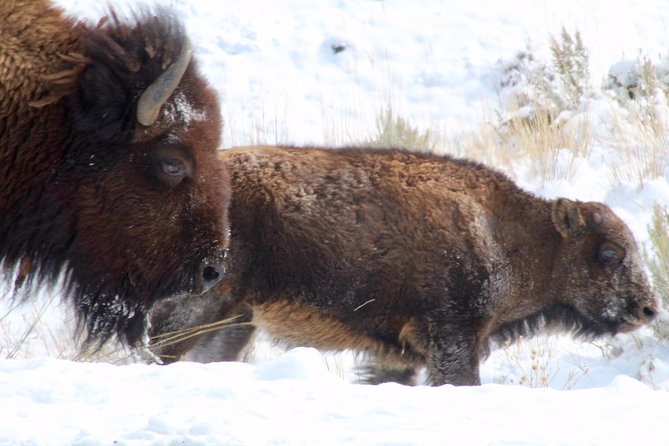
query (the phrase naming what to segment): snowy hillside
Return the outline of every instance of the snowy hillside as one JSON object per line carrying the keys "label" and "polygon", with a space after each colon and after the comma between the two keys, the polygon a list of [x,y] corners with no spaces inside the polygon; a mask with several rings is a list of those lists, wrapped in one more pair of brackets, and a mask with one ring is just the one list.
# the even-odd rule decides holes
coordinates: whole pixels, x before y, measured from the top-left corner
{"label": "snowy hillside", "polygon": [[[633,104],[619,99],[629,85],[613,85],[609,72],[624,80],[648,59],[655,67],[661,84],[669,48],[668,5],[662,0],[617,2],[575,1],[464,2],[429,0],[410,2],[398,0],[243,1],[175,0],[170,2],[185,22],[202,70],[220,95],[224,120],[223,147],[256,143],[340,145],[367,142],[377,137],[380,112],[391,109],[419,132],[429,132],[434,150],[475,157],[507,172],[524,188],[549,198],[559,196],[605,202],[628,223],[650,258],[654,253],[649,230],[655,206],[669,206],[669,126],[644,134],[643,117],[669,123],[666,94],[657,86]],[[38,300],[16,307],[0,298],[0,445],[105,444],[298,445],[430,445],[453,444],[494,445],[669,445],[669,343],[647,328],[636,333],[584,344],[562,337],[544,336],[496,351],[481,367],[481,388],[377,386],[356,385],[351,354],[325,355],[307,348],[284,353],[261,341],[253,363],[148,365],[77,362],[70,310],[46,291]],[[559,40],[562,28],[573,35],[578,30],[588,51],[590,85],[555,121],[565,128],[575,128],[547,158],[524,151],[519,135],[508,136],[515,118],[537,117],[544,90],[533,90],[532,75],[551,68],[550,36]],[[70,13],[96,20],[105,13],[97,0],[58,0]],[[535,102],[509,107],[514,99],[532,96]],[[585,128],[587,149],[574,150]],[[125,0],[121,11],[137,2]],[[124,355],[112,352],[109,362]]]}

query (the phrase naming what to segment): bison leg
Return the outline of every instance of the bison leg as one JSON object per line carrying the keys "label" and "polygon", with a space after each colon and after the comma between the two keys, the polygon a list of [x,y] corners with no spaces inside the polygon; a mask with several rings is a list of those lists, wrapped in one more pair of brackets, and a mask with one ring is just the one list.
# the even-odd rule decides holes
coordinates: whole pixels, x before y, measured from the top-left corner
{"label": "bison leg", "polygon": [[427,368],[430,381],[432,385],[452,384],[455,385],[480,385],[479,366],[478,343],[474,336],[454,335],[435,340],[427,359],[428,364]]}
{"label": "bison leg", "polygon": [[405,385],[412,386],[416,385],[417,371],[418,373],[417,367],[408,366],[405,368],[386,366],[388,365],[372,362],[361,367],[359,375],[359,382],[363,384],[370,384],[374,385],[389,382],[393,382]]}
{"label": "bison leg", "polygon": [[463,323],[455,323],[437,318],[427,318],[423,321],[413,320],[404,327],[400,339],[409,347],[422,355],[425,359],[429,383],[435,386],[446,384],[461,385],[480,385],[479,366],[479,343],[476,331],[471,329],[479,326],[474,321],[470,321],[463,330]]}

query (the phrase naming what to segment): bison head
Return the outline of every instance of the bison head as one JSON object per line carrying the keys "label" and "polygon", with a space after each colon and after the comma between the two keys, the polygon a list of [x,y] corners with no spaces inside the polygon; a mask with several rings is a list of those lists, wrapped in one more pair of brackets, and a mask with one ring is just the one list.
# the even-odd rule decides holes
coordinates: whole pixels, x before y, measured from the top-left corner
{"label": "bison head", "polygon": [[562,239],[556,257],[553,282],[556,290],[560,292],[562,301],[574,309],[578,315],[584,331],[594,334],[629,332],[652,320],[658,311],[657,302],[651,291],[637,247],[631,232],[621,219],[603,204],[594,202],[582,203],[559,198],[553,205],[553,222]]}
{"label": "bison head", "polygon": [[158,299],[176,295],[204,293],[225,275],[225,257],[229,236],[227,206],[229,199],[229,177],[217,157],[221,122],[217,98],[198,73],[183,26],[164,9],[145,14],[129,25],[112,14],[111,19],[95,27],[81,24],[75,26],[76,45],[62,55],[63,64],[43,78],[53,86],[43,100],[31,102],[41,128],[18,151],[34,150],[36,162],[44,158],[40,153],[50,153],[36,178],[32,187],[0,221],[0,235],[7,235],[1,244],[7,261],[31,265],[29,282],[54,279],[64,270],[67,292],[74,297],[79,314],[92,339],[103,340],[116,333],[129,344],[137,344],[143,336],[146,310]]}

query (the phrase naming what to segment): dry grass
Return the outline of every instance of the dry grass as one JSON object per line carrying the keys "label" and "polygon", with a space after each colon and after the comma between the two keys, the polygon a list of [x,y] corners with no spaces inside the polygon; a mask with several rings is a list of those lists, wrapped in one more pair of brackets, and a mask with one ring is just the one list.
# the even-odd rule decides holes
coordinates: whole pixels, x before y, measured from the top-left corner
{"label": "dry grass", "polygon": [[653,248],[653,255],[647,255],[649,268],[655,288],[661,299],[665,307],[669,306],[669,206],[658,206],[654,207],[652,222],[649,228],[649,233]]}
{"label": "dry grass", "polygon": [[[42,320],[46,310],[54,302],[48,301],[40,304],[32,304],[28,311],[23,311],[21,319],[14,318],[14,313],[21,304],[17,302],[13,302],[0,319],[0,330],[3,342],[0,346],[0,357],[7,359],[18,359],[28,344],[35,341],[52,351],[50,343],[54,338],[53,334],[48,331],[44,331]],[[62,347],[55,352],[57,357],[61,357],[62,353]]]}
{"label": "dry grass", "polygon": [[662,114],[655,112],[648,114],[642,112],[635,107],[632,107],[627,116],[614,115],[611,124],[611,133],[609,137],[604,137],[603,142],[613,148],[618,155],[611,162],[612,179],[614,183],[633,182],[642,187],[646,180],[661,176],[669,166],[669,125]]}
{"label": "dry grass", "polygon": [[642,187],[645,180],[661,176],[669,166],[669,107],[668,101],[669,87],[666,83],[666,67],[656,66],[647,58],[639,58],[625,77],[618,73],[610,75],[604,86],[612,96],[611,107],[616,112],[611,114],[609,134],[601,136],[602,142],[613,148],[617,156],[612,160],[611,167],[615,182],[635,182]]}
{"label": "dry grass", "polygon": [[251,323],[245,322],[234,322],[243,315],[237,316],[217,321],[212,323],[199,325],[186,328],[171,332],[163,333],[152,338],[152,345],[158,348],[170,346],[205,334],[233,327],[246,326],[252,325]]}
{"label": "dry grass", "polygon": [[[514,384],[534,388],[556,387],[565,390],[573,389],[580,377],[588,375],[589,371],[587,366],[571,367],[565,373],[561,368],[559,357],[560,353],[556,345],[556,337],[543,335],[527,340],[520,339],[512,344],[507,343],[501,347],[507,364],[510,368],[509,373],[497,378],[497,382],[501,384]],[[559,378],[563,382],[556,382]]]}
{"label": "dry grass", "polygon": [[[25,359],[37,356],[45,356],[74,361],[124,363],[133,361],[132,352],[113,340],[102,346],[87,346],[83,334],[78,329],[74,310],[69,303],[62,301],[60,293],[55,290],[47,290],[40,288],[33,291],[34,297],[24,295],[24,291],[20,291],[17,295],[3,287],[0,288],[0,358],[9,359]],[[5,283],[13,283],[5,276],[0,279]]]}
{"label": "dry grass", "polygon": [[591,91],[588,66],[589,56],[578,31],[573,36],[563,29],[560,38],[551,37],[552,65],[537,59],[530,48],[518,53],[511,61],[499,62],[502,75],[499,81],[499,102],[496,113],[492,113],[483,126],[456,138],[463,155],[501,168],[513,177],[520,177],[519,168],[524,176],[544,181],[571,180],[577,172],[579,164],[588,158],[596,141],[584,103]]}
{"label": "dry grass", "polygon": [[363,141],[363,145],[371,147],[383,147],[406,148],[420,152],[434,152],[436,147],[431,130],[420,130],[410,123],[408,119],[398,115],[390,104],[379,113],[376,122],[376,133],[373,137]]}
{"label": "dry grass", "polygon": [[528,116],[517,116],[500,123],[489,123],[474,133],[459,136],[458,140],[462,153],[467,157],[482,161],[493,166],[500,166],[513,177],[519,177],[518,168],[531,169],[530,176],[544,181],[569,180],[576,174],[579,163],[583,162],[589,155],[594,142],[593,136],[586,116],[568,122],[555,119],[552,115],[545,113],[532,113]]}
{"label": "dry grass", "polygon": [[[649,231],[652,252],[645,252],[645,256],[654,286],[663,307],[668,309],[669,305],[669,206],[654,206],[652,222],[649,227]],[[669,319],[666,315],[662,315],[652,326],[655,334],[659,340],[669,341]]]}

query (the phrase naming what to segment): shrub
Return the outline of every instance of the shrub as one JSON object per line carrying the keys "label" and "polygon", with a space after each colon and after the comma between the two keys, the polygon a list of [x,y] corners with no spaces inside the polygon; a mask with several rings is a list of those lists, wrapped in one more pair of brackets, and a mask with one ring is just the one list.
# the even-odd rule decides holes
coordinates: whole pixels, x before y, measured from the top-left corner
{"label": "shrub", "polygon": [[407,148],[418,151],[427,152],[431,152],[435,150],[435,144],[431,132],[428,130],[422,132],[410,124],[408,120],[399,116],[395,113],[389,104],[385,109],[380,112],[376,120],[376,135],[371,138],[364,141],[363,144],[372,147],[386,147]]}

